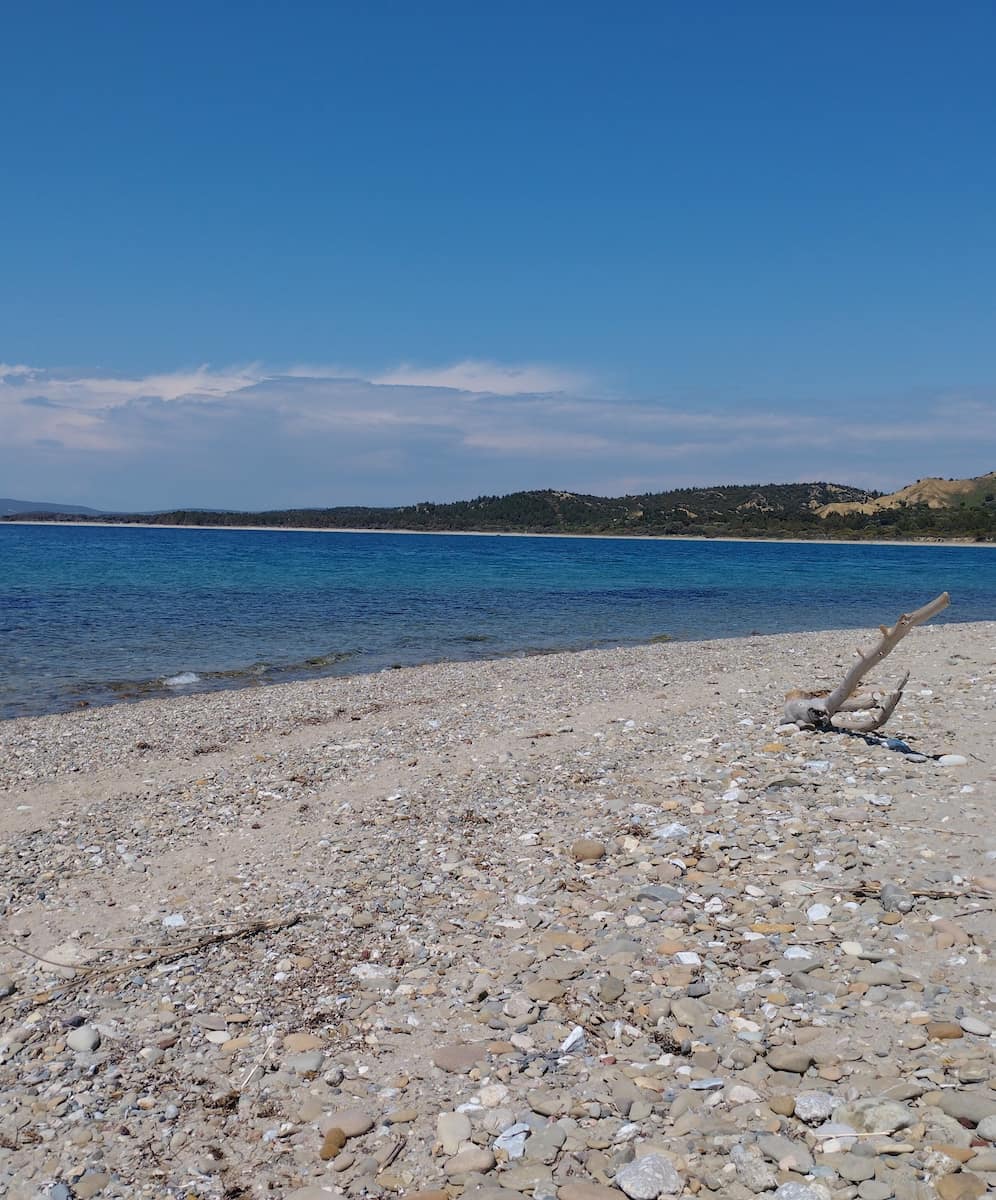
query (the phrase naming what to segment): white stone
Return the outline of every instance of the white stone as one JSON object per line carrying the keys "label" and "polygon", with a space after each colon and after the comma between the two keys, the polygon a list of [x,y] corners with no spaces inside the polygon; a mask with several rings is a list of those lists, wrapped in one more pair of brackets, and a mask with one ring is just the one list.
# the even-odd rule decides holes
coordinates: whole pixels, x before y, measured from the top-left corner
{"label": "white stone", "polygon": [[795,1099],[795,1116],[800,1120],[808,1124],[816,1124],[829,1119],[837,1102],[829,1093],[816,1091],[800,1092]]}
{"label": "white stone", "polygon": [[101,1040],[100,1033],[92,1026],[84,1025],[69,1032],[66,1039],[67,1045],[74,1050],[80,1052],[90,1052],[95,1050],[99,1047]]}
{"label": "white stone", "polygon": [[679,1195],[683,1188],[681,1178],[670,1160],[660,1154],[651,1154],[635,1159],[621,1168],[615,1176],[615,1184],[632,1200],[653,1200],[662,1195]]}
{"label": "white stone", "polygon": [[462,1143],[470,1139],[472,1128],[470,1120],[464,1113],[444,1112],[437,1117],[436,1128],[437,1140],[446,1156],[452,1156],[458,1153]]}

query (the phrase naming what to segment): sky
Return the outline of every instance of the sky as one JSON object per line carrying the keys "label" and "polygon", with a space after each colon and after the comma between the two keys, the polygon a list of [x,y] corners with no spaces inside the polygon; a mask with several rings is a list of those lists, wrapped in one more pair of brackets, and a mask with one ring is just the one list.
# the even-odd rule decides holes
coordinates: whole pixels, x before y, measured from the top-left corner
{"label": "sky", "polygon": [[34,3],[6,8],[0,94],[0,495],[117,509],[192,506],[258,508],[446,500],[544,486],[606,495],[727,482],[825,480],[888,489],[926,475],[969,476],[996,468],[996,85],[991,65],[996,9],[991,3],[641,3],[292,2]]}

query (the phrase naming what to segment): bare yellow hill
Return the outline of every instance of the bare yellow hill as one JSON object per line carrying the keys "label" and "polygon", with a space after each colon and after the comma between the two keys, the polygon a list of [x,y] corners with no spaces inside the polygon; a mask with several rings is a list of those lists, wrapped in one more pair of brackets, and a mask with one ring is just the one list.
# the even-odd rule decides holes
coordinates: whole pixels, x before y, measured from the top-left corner
{"label": "bare yellow hill", "polygon": [[853,513],[870,514],[899,507],[923,504],[932,509],[942,509],[956,506],[963,501],[977,501],[986,492],[996,490],[996,471],[981,476],[954,480],[935,478],[921,479],[893,493],[872,500],[861,502],[834,502],[819,507],[815,510],[822,518],[834,513],[842,514]]}

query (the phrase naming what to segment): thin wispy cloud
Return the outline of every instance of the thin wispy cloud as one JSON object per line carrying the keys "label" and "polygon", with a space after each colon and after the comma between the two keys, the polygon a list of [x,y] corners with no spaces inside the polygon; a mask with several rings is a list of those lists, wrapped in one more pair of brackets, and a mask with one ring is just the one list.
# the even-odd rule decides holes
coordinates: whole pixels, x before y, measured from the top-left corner
{"label": "thin wispy cloud", "polygon": [[682,402],[680,398],[607,397],[582,374],[547,366],[511,366],[469,360],[434,369],[403,366],[373,373],[311,364],[275,369],[256,363],[131,375],[0,364],[0,493],[138,510],[196,504],[226,507],[399,503],[550,486],[607,494],[722,482],[817,479],[892,488],[924,474],[980,474],[996,462],[996,396],[972,392],[824,401]]}
{"label": "thin wispy cloud", "polygon": [[371,376],[371,382],[386,385],[456,389],[472,393],[498,395],[544,394],[563,392],[584,387],[585,381],[582,375],[551,367],[536,365],[512,366],[483,361],[465,360],[448,366],[438,367],[418,367],[407,364]]}

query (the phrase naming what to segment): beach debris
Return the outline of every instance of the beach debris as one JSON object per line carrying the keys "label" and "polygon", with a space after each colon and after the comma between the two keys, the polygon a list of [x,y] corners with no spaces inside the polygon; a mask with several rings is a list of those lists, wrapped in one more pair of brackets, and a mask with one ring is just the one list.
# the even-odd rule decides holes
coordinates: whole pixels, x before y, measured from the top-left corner
{"label": "beach debris", "polygon": [[839,729],[868,734],[882,727],[897,707],[909,678],[909,672],[905,673],[893,690],[887,693],[875,692],[855,694],[863,678],[894,649],[912,628],[929,620],[945,609],[950,603],[949,593],[945,592],[912,613],[901,615],[893,627],[880,626],[880,639],[874,646],[858,652],[858,659],[833,692],[793,690],[786,695],[783,722],[805,728]]}

